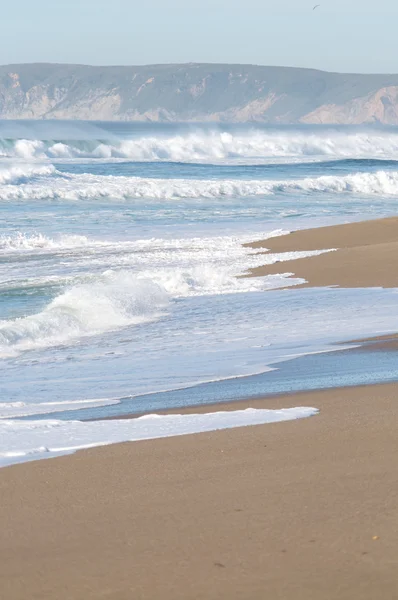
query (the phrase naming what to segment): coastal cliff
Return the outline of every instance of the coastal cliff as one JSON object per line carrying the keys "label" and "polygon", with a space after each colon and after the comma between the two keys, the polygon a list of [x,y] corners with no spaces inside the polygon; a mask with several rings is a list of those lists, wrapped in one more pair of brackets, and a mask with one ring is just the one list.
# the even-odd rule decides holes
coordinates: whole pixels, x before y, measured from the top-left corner
{"label": "coastal cliff", "polygon": [[107,67],[59,64],[21,64],[0,67],[0,119],[68,119],[178,122],[197,121],[260,122],[278,124],[358,124],[367,123],[398,124],[398,75],[372,75],[331,73],[307,69],[245,65],[209,64],[196,64]]}

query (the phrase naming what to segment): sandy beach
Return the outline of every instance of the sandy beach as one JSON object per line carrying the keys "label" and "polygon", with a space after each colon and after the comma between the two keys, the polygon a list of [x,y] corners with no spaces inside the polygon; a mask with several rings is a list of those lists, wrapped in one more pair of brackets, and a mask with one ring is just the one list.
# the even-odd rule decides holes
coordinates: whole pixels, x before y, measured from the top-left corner
{"label": "sandy beach", "polygon": [[[115,445],[78,452],[74,455],[0,469],[0,595],[7,600],[87,600],[101,598],[109,600],[236,600],[370,600],[395,598],[398,588],[398,519],[396,459],[398,440],[396,433],[398,383],[309,392],[205,407],[204,411],[250,408],[317,407],[321,413],[308,419],[175,438]],[[275,252],[339,247],[335,253],[254,269],[253,276],[287,271],[306,279],[309,285],[397,286],[398,218],[298,232],[252,245]],[[395,351],[397,343],[395,336],[381,336],[376,343]]]}
{"label": "sandy beach", "polygon": [[297,231],[287,235],[253,243],[250,247],[260,250],[265,249],[271,253],[280,253],[296,251],[307,251],[327,249],[335,249],[336,251],[310,257],[262,266],[251,270],[250,276],[261,276],[282,273],[293,273],[295,277],[303,278],[308,282],[297,287],[339,286],[344,287],[398,287],[398,217],[384,219]]}
{"label": "sandy beach", "polygon": [[320,415],[305,420],[94,449],[71,456],[2,469],[0,476],[2,505],[0,513],[0,577],[2,596],[8,600],[43,599],[212,599],[358,599],[394,598],[397,588],[398,523],[396,454],[398,449],[396,430],[398,384],[315,392],[250,402],[250,406],[282,407],[306,404],[320,408]]}

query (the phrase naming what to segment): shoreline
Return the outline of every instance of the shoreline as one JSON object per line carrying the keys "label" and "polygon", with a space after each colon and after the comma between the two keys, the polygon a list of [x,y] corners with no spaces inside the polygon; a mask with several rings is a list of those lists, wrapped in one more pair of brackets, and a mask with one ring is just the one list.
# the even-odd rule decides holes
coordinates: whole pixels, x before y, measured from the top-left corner
{"label": "shoreline", "polygon": [[[280,600],[336,600],[370,600],[393,597],[397,586],[396,561],[398,542],[395,533],[398,516],[395,491],[398,483],[395,455],[398,449],[396,429],[398,383],[348,389],[301,393],[294,398],[321,409],[318,415],[308,419],[102,447],[80,451],[73,455],[9,467],[0,471],[2,506],[0,513],[0,575],[3,593],[7,600],[25,600],[27,588],[31,597],[46,600],[78,600],[143,598],[170,600],[273,598]],[[274,401],[287,406],[291,400],[284,396]]]}
{"label": "shoreline", "polygon": [[[252,396],[248,396],[235,399],[232,398],[213,402],[194,403],[181,406],[174,406],[146,411],[121,413],[116,415],[87,419],[87,422],[101,420],[121,420],[137,418],[155,413],[160,415],[175,414],[189,414],[213,412],[226,410],[231,411],[249,407],[263,407],[266,401],[270,401],[269,409],[279,398],[292,399],[290,406],[296,406],[294,398],[303,394],[311,394],[320,392],[343,391],[353,389],[361,389],[371,387],[376,387],[398,383],[398,373],[395,377],[381,381],[368,383],[354,383],[350,385],[332,385],[328,387],[322,387],[275,392],[263,392]],[[398,348],[398,333],[386,336],[377,336],[373,338],[344,342],[344,344],[355,344],[355,348],[349,348],[326,351],[289,359],[277,364],[278,368],[259,374],[228,380],[232,385],[237,380],[249,380],[255,378],[264,378],[264,388],[266,384],[266,378],[271,373],[283,370],[290,371],[289,367],[292,362],[299,360],[305,360],[309,355],[313,358],[314,354],[320,357],[320,362],[326,356],[338,354],[347,355],[348,360],[352,352],[395,352]],[[185,392],[187,396],[198,388],[210,386],[206,383],[188,388],[173,392]],[[156,396],[164,394],[173,394],[172,391],[154,394],[148,396]],[[224,380],[215,383],[223,384]],[[112,405],[116,407],[121,405]]]}
{"label": "shoreline", "polygon": [[303,279],[307,281],[292,288],[338,286],[347,288],[364,287],[380,287],[391,288],[398,287],[398,225],[398,217],[389,217],[381,219],[295,231],[286,235],[250,243],[245,246],[265,253],[281,253],[298,251],[335,250],[318,255],[266,265],[251,269],[244,277],[255,277],[291,272],[291,276]]}
{"label": "shoreline", "polygon": [[[280,397],[293,398],[300,394],[336,390],[334,391],[356,388],[375,387],[398,382],[398,372],[393,376],[381,380],[361,383],[341,384],[311,388],[300,388],[292,390],[284,389],[280,391],[265,391],[270,378],[279,373],[283,382],[283,373],[289,373],[297,361],[301,361],[306,370],[312,367],[304,364],[318,356],[320,364],[329,359],[337,356],[346,357],[350,362],[353,353],[364,353],[368,355],[381,352],[394,353],[398,348],[398,334],[393,333],[367,338],[347,341],[336,343],[337,346],[344,346],[353,345],[352,349],[348,347],[334,349],[332,343],[330,350],[301,355],[281,362],[273,363],[271,370],[262,373],[200,384],[187,388],[132,397],[129,403],[168,395],[177,397],[183,394],[189,398],[196,395],[196,391],[208,389],[216,385],[241,386],[245,381],[249,382],[258,379],[263,380],[262,391],[252,395],[244,394],[236,398],[230,397],[212,402],[198,401],[191,400],[191,404],[177,404],[162,408],[152,408],[148,410],[129,411],[103,416],[83,418],[86,422],[99,421],[133,419],[155,413],[161,415],[174,414],[190,414],[212,412],[228,410],[237,410],[248,407],[249,403],[253,408],[258,402],[262,405],[265,400],[271,401]],[[109,409],[117,411],[125,401],[119,404],[115,404]]]}
{"label": "shoreline", "polygon": [[[218,412],[243,410],[247,408],[264,409],[270,409],[293,408],[301,405],[302,400],[311,404],[311,396],[321,394],[326,396],[339,394],[344,395],[352,392],[359,393],[363,390],[368,389],[372,389],[377,396],[380,390],[381,394],[387,387],[396,385],[398,390],[398,379],[392,381],[373,383],[356,384],[344,386],[337,386],[326,388],[320,388],[279,393],[236,400],[227,400],[224,402],[217,402],[210,404],[190,405],[183,407],[170,408],[157,410],[156,414],[162,415],[175,414],[202,414]],[[87,419],[88,422],[92,421],[123,420],[135,419],[152,414],[151,412],[144,412],[140,413],[129,413],[95,419]]]}

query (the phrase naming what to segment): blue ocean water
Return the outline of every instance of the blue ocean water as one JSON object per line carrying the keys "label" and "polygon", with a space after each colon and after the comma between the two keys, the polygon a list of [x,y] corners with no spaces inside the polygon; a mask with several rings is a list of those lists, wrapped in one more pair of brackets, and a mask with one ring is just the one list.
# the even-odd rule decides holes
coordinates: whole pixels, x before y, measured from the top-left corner
{"label": "blue ocean water", "polygon": [[[162,125],[158,124],[12,121],[0,123],[0,419],[45,415],[77,418],[77,409],[90,409],[90,416],[105,415],[128,398],[129,410],[139,396],[139,411],[161,407],[170,405],[170,393],[178,389],[178,405],[190,404],[190,386],[216,381],[216,400],[231,396],[229,379],[274,371],[279,361],[328,349],[331,342],[398,329],[397,290],[276,289],[298,281],[288,280],[282,264],[294,254],[265,256],[243,247],[242,243],[307,227],[395,215],[398,207],[398,129],[377,127],[270,127],[255,125]],[[281,262],[280,276],[245,280],[235,277],[264,262]],[[252,393],[267,392],[267,377],[260,376]],[[385,378],[392,377],[389,364]]]}

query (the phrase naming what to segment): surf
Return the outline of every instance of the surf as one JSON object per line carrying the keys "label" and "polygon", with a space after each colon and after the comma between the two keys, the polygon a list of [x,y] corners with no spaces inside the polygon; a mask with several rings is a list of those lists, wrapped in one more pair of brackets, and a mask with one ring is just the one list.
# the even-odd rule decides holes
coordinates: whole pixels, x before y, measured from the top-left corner
{"label": "surf", "polygon": [[276,180],[268,179],[160,179],[109,175],[75,174],[51,170],[49,174],[36,173],[34,182],[0,185],[0,201],[25,200],[41,200],[45,199],[78,201],[83,200],[97,200],[103,198],[119,200],[139,200],[143,199],[155,201],[185,199],[221,199],[225,198],[266,196],[278,194],[302,193],[307,194],[316,193],[394,196],[398,196],[398,171],[355,172],[345,175],[322,175],[318,177],[306,177],[299,179]]}
{"label": "surf", "polygon": [[[345,131],[331,127],[283,128],[279,129],[253,126],[239,127],[181,127],[171,131],[160,126],[144,132],[130,124],[127,134],[123,137],[112,135],[106,130],[96,129],[87,131],[86,124],[76,125],[70,138],[66,136],[67,129],[60,132],[55,129],[53,133],[62,133],[63,137],[51,137],[51,126],[46,127],[45,137],[30,138],[18,137],[14,139],[1,137],[0,128],[0,158],[31,160],[127,160],[132,161],[221,163],[258,161],[267,163],[279,160],[286,161],[324,160],[330,158],[340,159],[349,158],[394,159],[398,152],[398,133],[395,129],[359,128],[349,128]],[[40,134],[40,127],[32,130],[31,135]]]}
{"label": "surf", "polygon": [[57,296],[39,313],[19,318],[0,321],[0,356],[12,356],[21,351],[43,348],[69,343],[82,338],[99,334],[123,327],[141,324],[158,318],[167,307],[169,300],[167,292],[154,282],[139,278],[125,271],[115,272],[109,271],[87,283],[81,283],[67,289]]}

